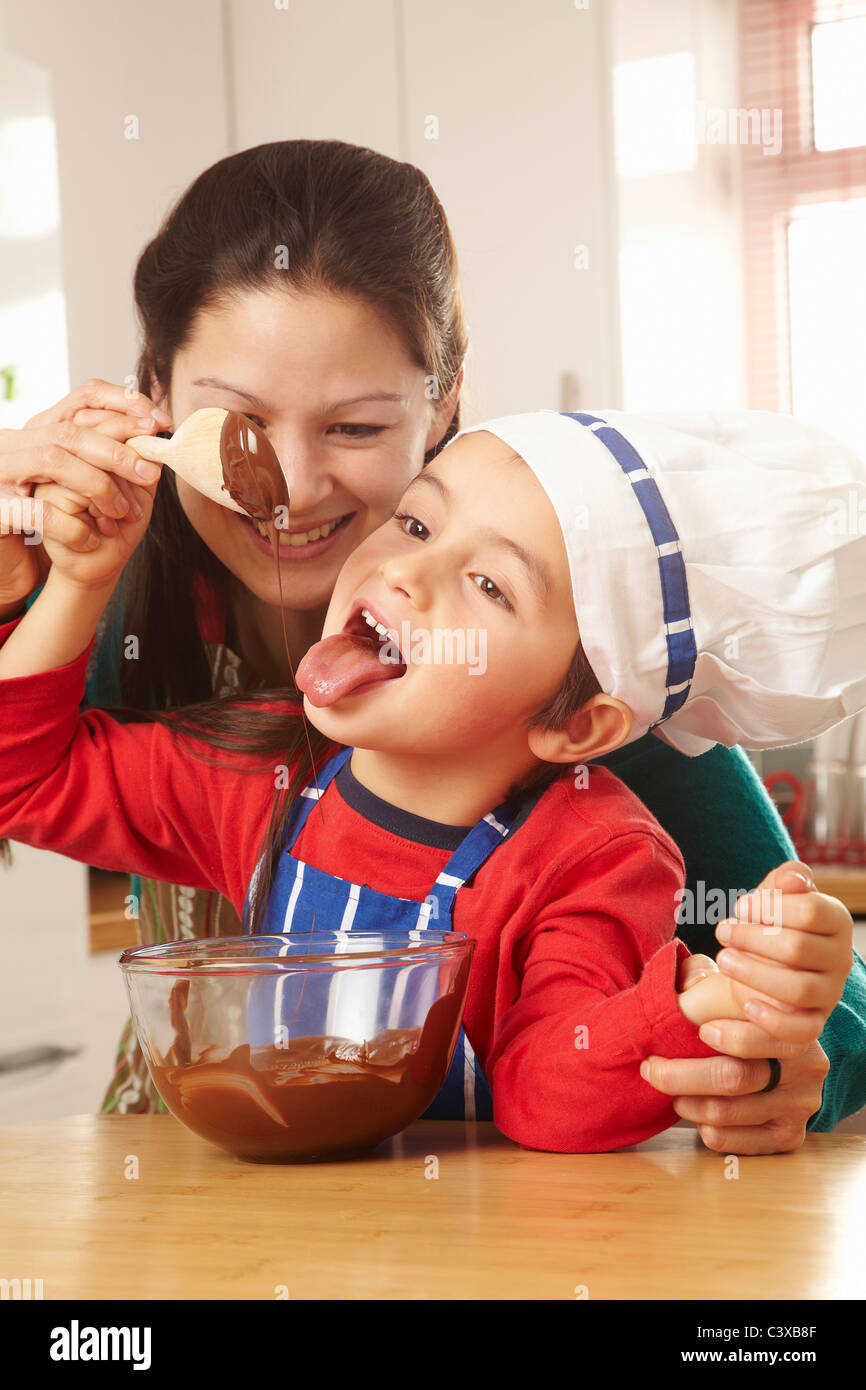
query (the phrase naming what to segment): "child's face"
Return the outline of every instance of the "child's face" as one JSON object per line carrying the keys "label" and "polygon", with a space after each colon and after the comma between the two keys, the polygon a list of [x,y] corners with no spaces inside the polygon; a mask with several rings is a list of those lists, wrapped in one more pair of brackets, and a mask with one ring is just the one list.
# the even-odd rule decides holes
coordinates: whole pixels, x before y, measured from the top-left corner
{"label": "child's face", "polygon": [[462,754],[472,763],[490,757],[527,756],[527,723],[561,686],[579,640],[566,549],[553,505],[528,466],[502,440],[483,430],[457,440],[415,478],[405,492],[394,516],[364,541],[345,562],[338,577],[324,625],[323,639],[348,629],[375,635],[358,617],[361,607],[371,607],[389,630],[393,630],[407,667],[400,677],[361,686],[323,708],[304,701],[307,716],[325,735],[360,748],[439,759]]}

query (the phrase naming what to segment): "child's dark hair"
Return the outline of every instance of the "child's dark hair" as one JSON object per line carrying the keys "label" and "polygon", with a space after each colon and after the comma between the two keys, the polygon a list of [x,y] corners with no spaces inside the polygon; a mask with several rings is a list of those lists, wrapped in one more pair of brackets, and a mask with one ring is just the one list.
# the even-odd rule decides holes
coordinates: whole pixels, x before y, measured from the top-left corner
{"label": "child's dark hair", "polygon": [[[549,730],[561,728],[595,695],[601,693],[601,686],[589,662],[581,642],[579,642],[561,687],[549,703],[536,713],[530,722],[530,727],[540,727]],[[568,771],[570,764],[540,762],[534,770],[509,790],[509,799],[518,800],[530,791],[546,788]]]}

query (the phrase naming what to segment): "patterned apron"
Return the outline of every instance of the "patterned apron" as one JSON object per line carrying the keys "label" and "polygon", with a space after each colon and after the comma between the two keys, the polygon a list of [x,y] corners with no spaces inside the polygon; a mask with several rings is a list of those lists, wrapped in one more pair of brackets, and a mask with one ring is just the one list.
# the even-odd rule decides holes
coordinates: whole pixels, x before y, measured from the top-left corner
{"label": "patterned apron", "polygon": [[[284,847],[278,863],[262,932],[278,934],[311,929],[314,913],[316,930],[349,932],[353,929],[422,931],[432,923],[437,930],[452,931],[452,910],[456,893],[511,833],[520,812],[503,805],[477,822],[451,856],[423,901],[395,897],[342,879],[295,858],[291,852],[311,810],[354,750],[344,747],[318,773],[318,789],[309,783],[295,802],[287,822]],[[485,1076],[462,1027],[444,1085],[422,1118],[429,1119],[493,1120],[492,1096]],[[260,864],[253,875],[245,904],[245,921],[259,876]],[[268,1033],[273,1030],[273,1019],[269,1021]]]}

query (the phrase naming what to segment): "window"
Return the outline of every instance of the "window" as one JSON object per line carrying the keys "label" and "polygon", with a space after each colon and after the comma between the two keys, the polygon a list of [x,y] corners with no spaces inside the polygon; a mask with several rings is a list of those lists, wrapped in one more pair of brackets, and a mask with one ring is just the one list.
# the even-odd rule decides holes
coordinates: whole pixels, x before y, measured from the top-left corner
{"label": "window", "polygon": [[623,180],[685,171],[693,168],[698,160],[694,115],[696,96],[695,57],[690,51],[615,64],[613,76],[616,160],[617,174]]}
{"label": "window", "polygon": [[741,106],[780,114],[782,137],[778,153],[769,156],[753,145],[742,145],[744,254],[748,403],[753,408],[794,412],[866,452],[866,434],[861,409],[866,351],[863,250],[866,225],[866,91],[861,74],[866,57],[866,3],[860,0],[741,0]]}
{"label": "window", "polygon": [[796,207],[788,224],[788,287],[790,334],[791,405],[795,415],[823,426],[866,459],[866,413],[863,408],[866,373],[866,283],[863,252],[866,247],[866,199]]}
{"label": "window", "polygon": [[814,148],[820,152],[866,145],[866,102],[863,98],[863,83],[866,70],[866,17],[815,24],[811,36],[811,57]]}

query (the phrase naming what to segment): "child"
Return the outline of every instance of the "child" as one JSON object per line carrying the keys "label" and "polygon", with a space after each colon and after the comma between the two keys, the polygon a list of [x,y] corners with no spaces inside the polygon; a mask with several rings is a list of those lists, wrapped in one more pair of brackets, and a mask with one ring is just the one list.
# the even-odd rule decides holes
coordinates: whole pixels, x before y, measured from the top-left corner
{"label": "child", "polygon": [[[274,798],[275,764],[262,753],[254,776],[238,735],[262,715],[247,696],[208,728],[199,711],[178,721],[119,723],[100,710],[78,715],[88,653],[100,613],[146,524],[151,494],[140,488],[146,513],[84,550],[88,499],[74,505],[81,534],[47,544],[53,569],[26,617],[0,630],[0,833],[99,865],[218,889],[248,912],[253,930],[287,931],[316,915],[317,927],[452,925],[477,939],[464,1028],[492,1084],[497,1127],[521,1145],[563,1151],[605,1151],[638,1142],[676,1121],[672,1104],[639,1077],[646,1055],[707,1056],[696,1026],[719,1017],[746,1018],[749,998],[769,1002],[762,1025],[775,1037],[816,1038],[841,994],[851,961],[850,925],[831,939],[771,926],[787,943],[767,969],[772,992],[761,995],[716,973],[678,994],[678,971],[688,951],[672,934],[684,867],[676,848],[638,800],[592,759],[655,728],[688,754],[720,740],[766,746],[812,736],[866,703],[864,537],[832,530],[829,504],[866,497],[863,465],[831,440],[790,420],[761,415],[675,419],[540,414],[496,420],[462,433],[411,483],[394,518],[356,549],[339,576],[322,635],[297,671],[320,754],[348,745],[317,768],[304,796],[291,796],[304,764],[294,757],[289,795]],[[416,636],[483,635],[484,665],[413,658]],[[300,745],[285,698],[278,710],[283,748]],[[747,949],[763,955],[758,926]]]}

